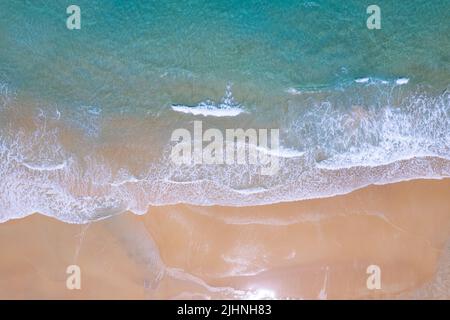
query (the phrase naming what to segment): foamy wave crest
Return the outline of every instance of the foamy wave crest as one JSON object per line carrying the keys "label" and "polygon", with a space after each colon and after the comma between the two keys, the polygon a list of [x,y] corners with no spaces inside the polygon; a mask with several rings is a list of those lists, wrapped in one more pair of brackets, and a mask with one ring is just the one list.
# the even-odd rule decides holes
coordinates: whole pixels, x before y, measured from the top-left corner
{"label": "foamy wave crest", "polygon": [[175,111],[184,113],[188,113],[194,115],[210,116],[219,117],[232,117],[240,114],[244,111],[239,108],[219,108],[214,105],[208,104],[208,102],[204,102],[194,107],[185,106],[177,105],[173,105],[172,108]]}
{"label": "foamy wave crest", "polygon": [[365,77],[361,78],[358,78],[353,81],[359,84],[378,84],[389,85],[387,84],[403,85],[408,84],[410,79],[405,77],[398,78],[393,80],[389,80],[371,77]]}
{"label": "foamy wave crest", "polygon": [[208,100],[201,102],[195,106],[176,105],[172,105],[172,110],[179,112],[192,114],[193,115],[211,116],[218,117],[233,117],[245,112],[245,111],[239,103],[235,102],[231,89],[231,85],[229,84],[226,89],[225,95],[218,104],[212,100]]}
{"label": "foamy wave crest", "polygon": [[67,164],[66,160],[61,163],[54,163],[47,161],[43,161],[45,162],[22,162],[23,165],[28,168],[32,170],[43,171],[48,171],[61,170],[65,168]]}
{"label": "foamy wave crest", "polygon": [[445,94],[435,97],[430,97],[418,94],[404,99],[400,105],[394,106],[354,106],[350,110],[340,110],[330,103],[326,102],[316,105],[297,120],[291,123],[290,131],[294,134],[302,137],[303,145],[314,146],[314,156],[320,168],[335,169],[346,168],[356,166],[379,166],[402,160],[411,159],[417,157],[438,157],[450,159],[450,94]]}
{"label": "foamy wave crest", "polygon": [[405,85],[409,83],[410,79],[406,77],[402,77],[393,79],[385,79],[369,76],[365,77],[357,78],[352,81],[347,80],[341,81],[334,85],[315,85],[294,87],[290,87],[285,90],[285,92],[295,96],[314,93],[323,92],[330,92],[336,90],[344,90],[349,88],[355,85],[376,86],[384,86],[395,87]]}
{"label": "foamy wave crest", "polygon": [[255,147],[256,150],[265,154],[281,158],[291,158],[300,157],[304,156],[305,152],[299,151],[291,148],[287,148],[282,146],[278,147],[280,148],[274,149],[265,148],[258,146]]}

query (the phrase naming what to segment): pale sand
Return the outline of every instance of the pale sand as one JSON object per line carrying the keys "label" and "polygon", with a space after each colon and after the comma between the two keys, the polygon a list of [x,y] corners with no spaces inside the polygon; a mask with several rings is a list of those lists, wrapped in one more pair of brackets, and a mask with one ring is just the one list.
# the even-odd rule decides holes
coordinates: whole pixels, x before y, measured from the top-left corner
{"label": "pale sand", "polygon": [[[450,237],[450,179],[440,180],[419,180],[382,186],[371,186],[346,195],[329,198],[261,206],[237,208],[227,207],[200,207],[184,205],[153,207],[144,217],[128,213],[86,225],[71,225],[37,214],[21,219],[0,224],[0,299],[15,299],[60,298],[64,299],[127,298],[137,299],[146,298],[329,298],[450,298],[450,247],[446,245]],[[72,264],[80,265],[82,290],[66,290],[66,267]],[[366,286],[366,268],[373,263],[381,268],[381,290],[368,290]]]}

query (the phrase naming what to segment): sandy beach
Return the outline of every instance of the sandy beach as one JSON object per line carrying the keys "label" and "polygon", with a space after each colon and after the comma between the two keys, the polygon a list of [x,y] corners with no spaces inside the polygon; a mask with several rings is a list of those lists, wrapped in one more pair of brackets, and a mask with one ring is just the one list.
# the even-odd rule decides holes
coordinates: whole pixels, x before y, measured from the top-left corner
{"label": "sandy beach", "polygon": [[54,0],[43,5],[40,1],[0,1],[0,299],[91,299],[133,299],[144,300],[219,299],[254,300],[350,299],[450,299],[450,43],[448,17],[450,1],[315,1],[166,0],[162,1],[81,1],[71,4],[64,0]]}
{"label": "sandy beach", "polygon": [[[450,179],[438,180],[417,180],[379,186],[371,186],[343,195],[326,198],[251,207],[207,207],[184,205],[153,207],[143,216],[127,213],[85,225],[69,224],[38,214],[0,224],[0,299],[123,299],[238,298],[314,299],[429,298],[450,299],[450,248],[448,244],[450,236]],[[77,264],[81,269],[81,290],[67,290],[66,285],[66,267]],[[368,276],[367,267],[375,264],[381,269],[381,289],[369,290],[366,284]]]}

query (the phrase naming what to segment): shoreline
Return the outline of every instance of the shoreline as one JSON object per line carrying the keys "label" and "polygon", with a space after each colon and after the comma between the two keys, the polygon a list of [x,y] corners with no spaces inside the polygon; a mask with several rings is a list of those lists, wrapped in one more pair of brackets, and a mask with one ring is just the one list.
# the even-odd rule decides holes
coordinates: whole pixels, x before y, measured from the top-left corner
{"label": "shoreline", "polygon": [[[317,199],[250,207],[205,207],[186,205],[151,207],[148,213],[140,216],[128,213],[83,225],[69,224],[38,214],[0,224],[0,242],[4,249],[0,254],[0,299],[45,299],[50,298],[73,299],[130,299],[205,298],[349,299],[394,298],[409,296],[450,298],[450,288],[445,270],[449,268],[448,259],[441,263],[450,235],[450,179],[428,180],[423,179],[378,186],[374,185],[346,194],[323,199]],[[65,285],[67,265],[78,264],[82,271],[82,290],[68,290]],[[382,273],[382,289],[369,291],[366,286],[366,267],[373,264],[379,265]],[[444,278],[435,279],[436,274],[444,274]]]}

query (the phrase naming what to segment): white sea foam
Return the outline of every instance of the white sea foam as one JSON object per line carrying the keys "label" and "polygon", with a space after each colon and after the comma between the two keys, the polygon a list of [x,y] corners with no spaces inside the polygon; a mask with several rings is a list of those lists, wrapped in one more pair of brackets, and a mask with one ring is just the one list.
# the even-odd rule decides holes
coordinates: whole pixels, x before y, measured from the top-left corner
{"label": "white sea foam", "polygon": [[128,178],[123,180],[115,181],[111,183],[110,182],[111,186],[117,187],[130,183],[137,183],[144,180],[142,180],[134,177],[130,177]]}
{"label": "white sea foam", "polygon": [[299,90],[291,87],[291,88],[286,89],[285,92],[286,92],[293,95],[301,95],[302,93],[303,92]]}
{"label": "white sea foam", "polygon": [[226,90],[224,97],[222,97],[221,101],[217,103],[211,100],[207,100],[203,102],[201,102],[195,106],[177,105],[172,105],[172,110],[179,112],[185,113],[189,113],[195,115],[209,116],[220,117],[233,117],[246,112],[241,105],[235,102],[231,89],[231,84],[228,84]]}
{"label": "white sea foam", "polygon": [[207,106],[203,105],[199,105],[195,107],[183,106],[177,105],[173,105],[172,108],[175,111],[185,113],[189,113],[196,116],[199,115],[205,116],[224,117],[231,117],[236,116],[244,112],[244,110],[240,108],[220,108]]}
{"label": "white sea foam", "polygon": [[61,163],[41,162],[23,162],[22,165],[32,170],[43,171],[50,171],[61,170],[65,168],[67,164],[67,161],[65,161]]}
{"label": "white sea foam", "polygon": [[257,150],[264,153],[268,155],[274,156],[282,158],[292,158],[304,156],[305,152],[296,150],[291,148],[288,148],[281,146],[278,149],[266,148],[257,145],[256,150]]}
{"label": "white sea foam", "polygon": [[364,77],[366,78],[361,78],[355,79],[355,82],[358,83],[367,83],[371,80],[370,79],[369,77]]}
{"label": "white sea foam", "polygon": [[345,89],[355,84],[360,85],[392,85],[390,86],[399,85],[403,85],[409,82],[409,78],[400,78],[392,80],[388,80],[380,78],[368,76],[366,77],[357,78],[352,81],[346,81],[338,83],[335,85],[320,85],[305,87],[298,88],[290,87],[285,90],[285,92],[294,95],[312,94],[323,91],[332,91],[337,88],[340,89]]}
{"label": "white sea foam", "polygon": [[394,82],[398,85],[403,85],[408,83],[409,81],[409,79],[407,78],[400,78],[398,79]]}
{"label": "white sea foam", "polygon": [[406,84],[410,81],[409,80],[408,78],[397,78],[399,79],[395,80],[395,84],[397,84],[401,86],[401,85]]}
{"label": "white sea foam", "polygon": [[238,193],[245,194],[247,195],[260,193],[268,191],[266,190],[268,189],[261,187],[253,187],[255,188],[239,189],[233,189],[233,191]]}
{"label": "white sea foam", "polygon": [[354,80],[355,83],[362,84],[383,84],[381,85],[395,84],[399,85],[408,83],[409,79],[405,78],[401,78],[393,80],[389,80],[373,77],[361,77],[363,78],[358,78]]}
{"label": "white sea foam", "polygon": [[[290,135],[282,139],[293,149],[283,148],[276,150],[267,149],[261,151],[280,157],[280,170],[275,176],[261,176],[258,165],[188,165],[178,166],[169,161],[170,145],[159,161],[147,164],[133,174],[124,168],[117,172],[109,161],[94,149],[85,154],[76,154],[64,149],[59,131],[40,118],[35,118],[37,130],[33,133],[22,131],[14,126],[0,127],[0,221],[23,217],[36,211],[70,223],[83,223],[104,218],[128,210],[138,214],[145,213],[150,205],[185,203],[200,205],[225,205],[236,206],[269,204],[278,202],[325,197],[347,193],[370,184],[383,184],[419,178],[439,179],[450,176],[450,93],[439,96],[413,95],[403,99],[400,106],[367,107],[340,109],[330,102],[314,105],[294,117],[289,115],[288,124],[282,128]],[[377,101],[384,102],[376,89]],[[362,89],[372,89],[368,86]]]}

